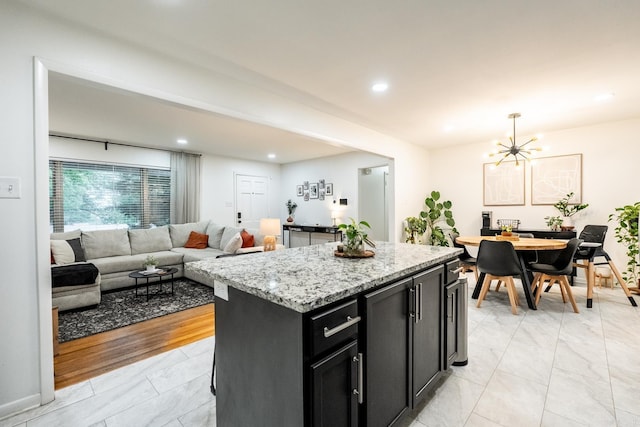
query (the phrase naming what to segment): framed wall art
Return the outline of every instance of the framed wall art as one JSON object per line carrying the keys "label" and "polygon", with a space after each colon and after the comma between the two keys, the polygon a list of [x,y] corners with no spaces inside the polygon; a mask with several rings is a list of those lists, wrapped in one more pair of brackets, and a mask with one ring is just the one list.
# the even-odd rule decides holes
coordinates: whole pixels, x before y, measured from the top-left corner
{"label": "framed wall art", "polygon": [[325,191],[325,195],[328,196],[333,196],[333,184],[331,183],[326,183]]}
{"label": "framed wall art", "polygon": [[312,199],[318,199],[319,194],[318,189],[318,183],[309,183],[309,198]]}
{"label": "framed wall art", "polygon": [[297,185],[296,188],[296,195],[300,197],[304,195],[303,185]]}
{"label": "framed wall art", "polygon": [[570,199],[570,203],[577,204],[582,202],[582,154],[567,155],[534,159],[531,166],[531,205],[552,205],[565,196],[573,191],[574,196]]}
{"label": "framed wall art", "polygon": [[511,205],[516,206],[525,204],[525,183],[524,166],[516,167],[516,162],[506,162],[506,161],[497,166],[493,163],[485,163],[483,174],[484,187],[483,202],[484,206],[504,206]]}

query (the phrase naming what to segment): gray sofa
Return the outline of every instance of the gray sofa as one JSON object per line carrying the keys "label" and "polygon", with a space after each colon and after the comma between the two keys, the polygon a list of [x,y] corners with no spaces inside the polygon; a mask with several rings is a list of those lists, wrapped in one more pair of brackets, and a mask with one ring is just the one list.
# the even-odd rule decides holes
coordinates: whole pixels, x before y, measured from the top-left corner
{"label": "gray sofa", "polygon": [[[95,283],[89,285],[52,288],[53,305],[58,306],[60,311],[98,304],[100,300],[100,292],[133,286],[136,281],[128,276],[130,272],[143,269],[143,262],[148,255],[153,255],[159,262],[159,268],[170,268],[174,267],[178,270],[174,277],[184,277],[184,263],[218,256],[224,254],[235,254],[261,251],[264,238],[256,229],[246,229],[254,238],[254,247],[236,248],[236,234],[241,232],[243,228],[219,225],[211,221],[202,221],[196,223],[176,224],[148,229],[118,229],[87,231],[76,230],[71,232],[51,234],[51,240],[70,240],[80,238],[86,261],[95,265],[100,273]],[[192,231],[208,235],[208,245],[205,249],[184,248]],[[285,248],[281,244],[277,248]]]}

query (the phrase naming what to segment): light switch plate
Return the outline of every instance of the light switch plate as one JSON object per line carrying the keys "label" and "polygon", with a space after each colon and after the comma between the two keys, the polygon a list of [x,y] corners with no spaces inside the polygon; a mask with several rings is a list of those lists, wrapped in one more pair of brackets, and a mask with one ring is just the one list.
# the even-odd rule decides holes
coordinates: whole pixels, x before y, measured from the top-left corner
{"label": "light switch plate", "polygon": [[0,177],[0,198],[16,198],[16,199],[21,197],[21,183],[19,177]]}

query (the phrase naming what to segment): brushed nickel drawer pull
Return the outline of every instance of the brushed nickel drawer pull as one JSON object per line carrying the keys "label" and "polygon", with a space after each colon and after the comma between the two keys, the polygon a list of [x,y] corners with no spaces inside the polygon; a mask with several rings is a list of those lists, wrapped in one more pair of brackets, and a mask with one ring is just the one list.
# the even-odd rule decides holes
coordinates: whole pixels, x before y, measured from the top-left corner
{"label": "brushed nickel drawer pull", "polygon": [[346,320],[348,320],[346,322],[339,325],[331,329],[327,328],[329,327],[324,327],[324,337],[327,338],[353,325],[357,323],[361,320],[361,316],[357,316],[354,318],[350,317],[352,316],[347,316]]}

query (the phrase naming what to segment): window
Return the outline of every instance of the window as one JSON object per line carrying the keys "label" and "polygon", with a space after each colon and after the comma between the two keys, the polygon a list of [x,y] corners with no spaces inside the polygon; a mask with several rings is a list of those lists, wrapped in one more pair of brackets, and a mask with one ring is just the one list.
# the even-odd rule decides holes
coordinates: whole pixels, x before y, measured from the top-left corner
{"label": "window", "polygon": [[147,228],[152,225],[161,226],[169,223],[170,207],[170,170],[103,164],[96,164],[54,160],[49,160],[50,225],[51,231],[58,232],[78,229],[89,230],[119,228]]}

